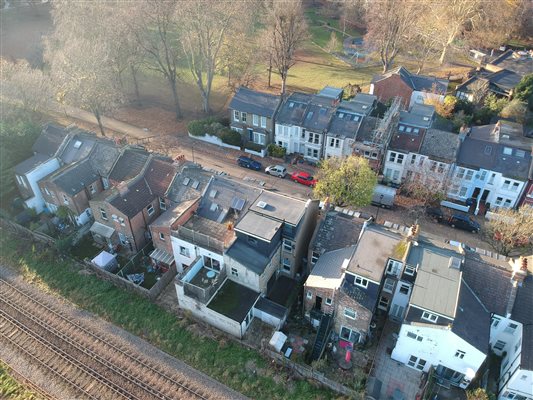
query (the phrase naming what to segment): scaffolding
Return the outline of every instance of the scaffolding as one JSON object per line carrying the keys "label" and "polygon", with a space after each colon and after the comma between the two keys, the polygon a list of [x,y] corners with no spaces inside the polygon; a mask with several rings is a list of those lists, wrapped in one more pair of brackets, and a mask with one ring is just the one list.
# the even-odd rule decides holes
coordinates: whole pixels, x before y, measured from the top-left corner
{"label": "scaffolding", "polygon": [[386,148],[388,145],[392,135],[392,133],[398,122],[402,101],[401,97],[395,96],[389,108],[382,119],[379,119],[376,124],[376,127],[373,132],[370,147],[377,148],[383,153],[382,157],[378,157],[377,171],[379,171],[381,167],[381,161],[385,156]]}

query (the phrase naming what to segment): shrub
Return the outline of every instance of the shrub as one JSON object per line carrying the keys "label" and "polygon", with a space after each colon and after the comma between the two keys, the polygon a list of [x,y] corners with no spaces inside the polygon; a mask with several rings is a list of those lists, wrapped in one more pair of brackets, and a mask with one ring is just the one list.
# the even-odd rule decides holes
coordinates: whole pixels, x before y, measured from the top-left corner
{"label": "shrub", "polygon": [[501,111],[500,116],[514,120],[519,123],[523,124],[526,121],[527,107],[526,103],[516,99],[508,103]]}
{"label": "shrub", "polygon": [[188,130],[189,133],[194,136],[203,136],[205,135],[204,124],[201,120],[194,120],[189,122],[187,126]]}
{"label": "shrub", "polygon": [[268,152],[270,156],[275,157],[281,158],[285,157],[286,153],[286,149],[284,147],[276,145],[277,144],[269,144],[267,148]]}
{"label": "shrub", "polygon": [[74,234],[73,234],[57,240],[56,243],[56,248],[58,252],[62,253],[66,253],[71,248],[73,244]]}
{"label": "shrub", "polygon": [[220,120],[215,117],[209,117],[204,119],[198,120],[194,120],[188,123],[187,127],[190,134],[194,136],[203,136],[207,133],[208,134],[215,135],[219,130],[223,128]]}
{"label": "shrub", "polygon": [[224,143],[236,146],[241,146],[241,135],[237,132],[231,129],[227,128],[220,129],[217,135]]}
{"label": "shrub", "polygon": [[496,115],[493,111],[486,107],[482,107],[474,112],[473,118],[473,122],[477,125],[486,125],[490,123],[492,118]]}
{"label": "shrub", "polygon": [[261,145],[253,142],[247,142],[244,147],[247,149],[258,152],[261,152],[264,148],[265,147]]}

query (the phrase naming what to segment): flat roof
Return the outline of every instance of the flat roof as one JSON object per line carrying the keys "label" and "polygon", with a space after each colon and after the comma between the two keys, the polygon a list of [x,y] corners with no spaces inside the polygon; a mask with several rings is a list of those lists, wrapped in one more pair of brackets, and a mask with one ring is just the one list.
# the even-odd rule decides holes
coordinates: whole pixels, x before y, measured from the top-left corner
{"label": "flat roof", "polygon": [[253,202],[249,209],[257,213],[274,218],[278,220],[283,221],[295,226],[298,224],[305,213],[306,206],[306,202],[301,200],[271,192],[263,191],[259,197]]}
{"label": "flat roof", "polygon": [[252,290],[229,279],[227,279],[214,297],[207,306],[209,308],[241,324],[260,296],[260,294]]}
{"label": "flat roof", "polygon": [[452,257],[460,260],[462,256],[455,252],[433,246],[434,245],[420,243],[418,246],[412,246],[407,259],[407,264],[414,266],[418,265],[418,270],[411,297],[410,303],[421,308],[426,309],[451,318],[455,318],[462,273],[460,269],[450,266]]}
{"label": "flat roof", "polygon": [[194,204],[194,203],[199,200],[195,199],[196,200],[191,200],[182,202],[175,205],[171,207],[164,212],[150,224],[151,226],[164,227],[170,227],[174,222],[177,219]]}
{"label": "flat roof", "polygon": [[354,254],[348,265],[347,271],[372,280],[376,282],[380,282],[386,266],[388,258],[393,257],[395,246],[402,240],[402,236],[383,227],[376,225],[369,225],[364,231],[358,244]]}
{"label": "flat roof", "polygon": [[274,237],[282,225],[282,222],[258,214],[254,212],[250,211],[239,221],[235,227],[235,230],[270,242]]}
{"label": "flat roof", "polygon": [[215,239],[221,242],[227,243],[234,235],[233,230],[230,230],[226,224],[220,223],[197,215],[193,215],[183,226],[185,228],[195,232],[200,233]]}

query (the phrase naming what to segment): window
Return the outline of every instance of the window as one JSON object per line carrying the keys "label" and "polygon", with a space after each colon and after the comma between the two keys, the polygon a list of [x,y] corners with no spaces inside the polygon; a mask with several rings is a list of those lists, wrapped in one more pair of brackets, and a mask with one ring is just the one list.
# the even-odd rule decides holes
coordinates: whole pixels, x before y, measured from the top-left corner
{"label": "window", "polygon": [[100,208],[100,211],[101,217],[104,221],[108,221],[108,219],[106,211],[102,208]]}
{"label": "window", "polygon": [[256,245],[257,244],[257,240],[253,237],[249,236],[247,238],[248,243],[252,245]]}
{"label": "window", "polygon": [[458,179],[463,179],[465,175],[466,171],[464,168],[459,168],[457,172],[456,177]]}
{"label": "window", "polygon": [[344,316],[351,319],[355,320],[357,316],[357,314],[353,309],[349,308],[345,307],[347,308],[344,308]]}
{"label": "window", "polygon": [[508,155],[512,155],[512,148],[506,147],[504,147],[503,152],[503,154]]}
{"label": "window", "polygon": [[467,187],[461,187],[459,191],[459,196],[461,197],[465,197],[468,189]]}
{"label": "window", "polygon": [[292,252],[293,248],[293,243],[292,241],[287,239],[283,239],[283,250],[288,252]]}
{"label": "window", "polygon": [[440,174],[442,174],[445,170],[445,164],[441,163],[438,164],[438,168],[437,172]]}
{"label": "window", "polygon": [[463,359],[465,355],[465,352],[460,350],[457,350],[455,353],[455,357],[461,359]]}
{"label": "window", "polygon": [[408,265],[406,265],[404,272],[406,275],[413,276],[416,272],[416,268],[412,266]]}
{"label": "window", "polygon": [[472,180],[474,172],[475,171],[469,170],[466,173],[465,180]]}
{"label": "window", "polygon": [[523,150],[517,150],[519,149],[515,150],[515,156],[517,157],[524,158],[525,156],[525,151]]}
{"label": "window", "polygon": [[500,340],[499,340],[494,344],[493,348],[500,351],[504,349],[507,343]]}
{"label": "window", "polygon": [[507,208],[510,208],[511,206],[512,201],[510,199],[506,199],[504,202],[503,206]]}
{"label": "window", "polygon": [[415,356],[410,356],[408,363],[408,366],[415,368],[421,371],[423,370],[426,363],[426,361]]}
{"label": "window", "polygon": [[[50,194],[49,190],[45,187],[44,189],[46,194],[49,196],[50,196]],[[17,177],[18,179],[18,176]]]}
{"label": "window", "polygon": [[179,251],[181,255],[188,257],[190,257],[189,249],[185,247],[181,246],[180,245]]}
{"label": "window", "polygon": [[516,353],[521,346],[521,338],[516,344],[514,348],[514,353]]}
{"label": "window", "polygon": [[68,205],[69,203],[69,198],[64,194],[62,194],[63,198],[63,200],[64,204]]}
{"label": "window", "polygon": [[411,133],[412,131],[412,127],[406,127],[406,131],[407,133]]}
{"label": "window", "polygon": [[311,291],[309,289],[306,294],[306,298],[308,299],[312,299],[313,295]]}
{"label": "window", "polygon": [[514,182],[511,187],[510,190],[514,192],[518,191],[519,185],[519,183],[518,182]]}
{"label": "window", "polygon": [[405,126],[403,125],[399,125],[399,131],[401,132],[405,131]]}
{"label": "window", "polygon": [[239,121],[239,111],[235,110],[234,111],[234,121]]}
{"label": "window", "polygon": [[481,173],[481,174],[479,178],[482,182],[483,181],[486,179],[487,171],[485,170],[484,169]]}
{"label": "window", "polygon": [[166,210],[166,204],[164,199],[160,197],[159,198],[159,206],[161,210]]}
{"label": "window", "polygon": [[238,277],[238,270],[236,268],[232,267],[231,270],[231,274],[234,276]]}
{"label": "window", "polygon": [[499,324],[501,321],[502,320],[498,317],[493,316],[492,318],[491,325],[492,327],[496,328]]}
{"label": "window", "polygon": [[394,162],[400,164],[402,164],[404,159],[404,154],[394,153],[396,152],[390,152],[389,159],[390,162]]}
{"label": "window", "polygon": [[352,343],[358,343],[360,338],[360,334],[356,331],[342,326],[340,332],[340,337],[344,340],[348,341]]}
{"label": "window", "polygon": [[260,124],[262,128],[266,128],[266,117],[262,116],[260,118]]}
{"label": "window", "polygon": [[318,158],[318,149],[315,149],[307,148],[307,156],[314,158]]}
{"label": "window", "polygon": [[150,204],[146,209],[149,216],[153,215],[155,211],[154,208],[152,204]]}
{"label": "window", "polygon": [[399,274],[402,264],[403,263],[390,259],[389,259],[386,272],[389,274],[397,276]]}
{"label": "window", "polygon": [[394,289],[394,280],[390,278],[386,278],[385,280],[383,289],[385,292],[392,293]]}
{"label": "window", "polygon": [[259,122],[259,118],[258,115],[254,114],[253,113],[252,122],[254,126],[258,126]]}
{"label": "window", "polygon": [[509,180],[505,180],[503,184],[502,188],[506,190],[509,190],[511,183],[511,181]]}
{"label": "window", "polygon": [[330,147],[339,148],[340,146],[340,139],[335,138],[331,138],[330,141]]}
{"label": "window", "polygon": [[327,305],[331,305],[332,303],[332,299],[330,298],[326,298],[325,303]]}
{"label": "window", "polygon": [[261,145],[265,145],[266,143],[266,135],[258,132],[254,132],[254,143],[260,144]]}
{"label": "window", "polygon": [[513,323],[509,323],[505,329],[504,330],[505,333],[509,333],[514,334],[515,331],[518,326],[517,324]]}
{"label": "window", "polygon": [[431,161],[430,166],[430,171],[434,172],[435,170],[436,172],[437,166],[437,162],[435,161]]}
{"label": "window", "polygon": [[381,296],[379,301],[378,304],[378,308],[379,308],[386,311],[388,307],[389,303],[389,299],[383,296]]}
{"label": "window", "polygon": [[414,153],[411,157],[410,164],[413,165],[415,164],[416,160],[416,156]]}
{"label": "window", "polygon": [[95,194],[96,192],[96,185],[95,183],[91,183],[93,184],[89,185],[89,189],[91,194]]}
{"label": "window", "polygon": [[165,241],[165,235],[161,232],[159,232],[159,239],[163,241]]}
{"label": "window", "polygon": [[291,269],[291,263],[289,258],[284,258],[283,261],[283,269],[286,271],[290,271]]}
{"label": "window", "polygon": [[497,197],[495,201],[495,205],[498,206],[500,206],[503,202],[503,198],[501,197]]}
{"label": "window", "polygon": [[318,252],[312,252],[311,263],[314,264],[318,261],[319,256],[320,256]]}
{"label": "window", "polygon": [[412,332],[408,331],[407,333],[407,337],[414,339],[420,342],[423,340],[423,337],[416,334]]}
{"label": "window", "polygon": [[362,287],[367,288],[368,286],[368,280],[358,276],[355,276],[355,284]]}
{"label": "window", "polygon": [[409,294],[410,286],[402,283],[400,286],[399,293],[406,295],[408,295]]}
{"label": "window", "polygon": [[424,311],[421,317],[423,319],[434,323],[437,322],[438,318],[438,316],[434,314],[430,313],[426,311]]}
{"label": "window", "polygon": [[119,236],[120,243],[123,245],[128,245],[129,243],[128,239],[124,234],[119,232],[118,236]]}
{"label": "window", "polygon": [[495,179],[496,175],[495,173],[492,173],[490,178],[488,182],[488,184],[493,184]]}
{"label": "window", "polygon": [[241,120],[244,124],[247,120],[247,114],[244,112],[242,112],[241,115]]}

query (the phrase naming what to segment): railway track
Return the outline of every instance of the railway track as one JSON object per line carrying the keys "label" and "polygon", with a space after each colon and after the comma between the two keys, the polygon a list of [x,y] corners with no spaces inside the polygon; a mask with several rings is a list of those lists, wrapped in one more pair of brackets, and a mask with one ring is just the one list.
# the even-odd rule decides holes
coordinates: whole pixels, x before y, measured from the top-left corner
{"label": "railway track", "polygon": [[46,301],[36,297],[34,293],[29,293],[3,279],[0,279],[0,340],[10,344],[22,352],[34,362],[72,388],[85,398],[94,399],[117,399],[121,398],[136,399],[209,399],[208,395],[200,388],[178,376],[156,365],[138,352],[134,352],[115,341],[111,338],[86,327],[78,321],[63,314]]}

